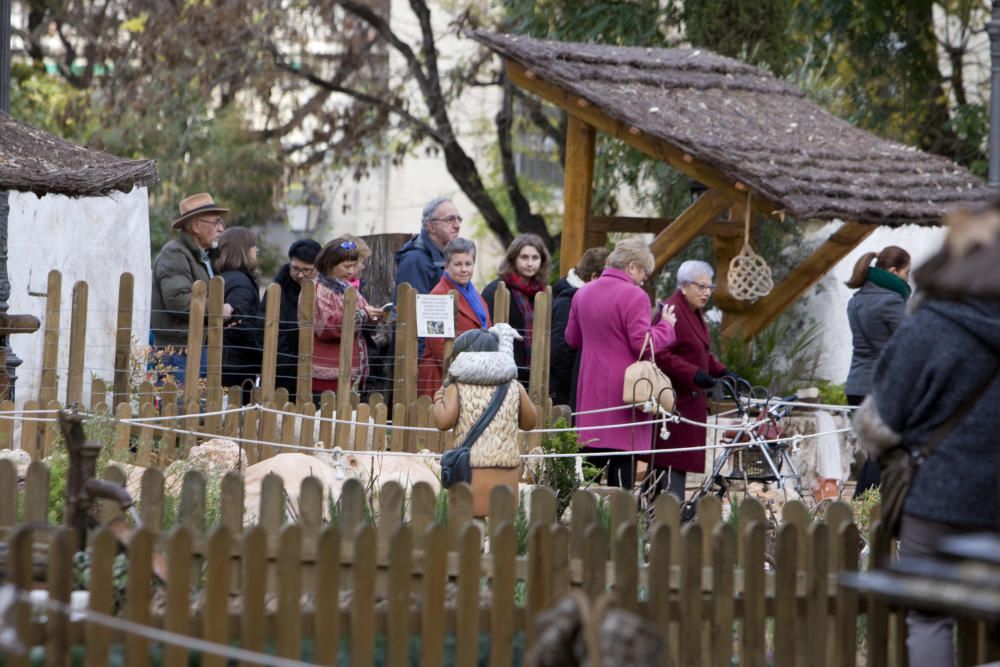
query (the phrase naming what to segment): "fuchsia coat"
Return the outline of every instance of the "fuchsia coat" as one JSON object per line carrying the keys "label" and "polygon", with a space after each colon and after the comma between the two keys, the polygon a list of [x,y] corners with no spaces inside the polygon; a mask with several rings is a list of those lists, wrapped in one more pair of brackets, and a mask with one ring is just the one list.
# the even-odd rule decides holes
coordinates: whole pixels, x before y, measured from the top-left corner
{"label": "fuchsia coat", "polygon": [[[645,291],[634,283],[625,271],[609,267],[604,270],[601,277],[581,287],[574,297],[565,333],[567,344],[581,351],[576,410],[583,411],[622,406],[625,369],[637,359],[647,332],[651,332],[656,350],[668,348],[675,340],[674,328],[666,321],[651,325],[651,302]],[[621,451],[644,450],[652,448],[652,427],[648,424],[627,428],[580,430],[579,435],[581,445]],[[652,418],[640,410],[626,407],[614,411],[591,414],[577,415],[575,423],[578,428],[648,421]]]}
{"label": "fuchsia coat", "polygon": [[[717,378],[726,368],[710,351],[710,336],[701,312],[693,309],[682,292],[678,290],[664,302],[673,306],[677,319],[676,326],[676,340],[670,349],[657,349],[657,364],[670,378],[676,393],[675,411],[687,419],[704,423],[707,417],[707,406],[705,390],[694,384],[695,371],[702,370]],[[702,446],[706,443],[705,427],[679,423],[669,425],[670,438],[666,440],[661,439],[657,430],[656,449]],[[679,471],[703,473],[705,466],[705,451],[691,451],[672,454],[658,454],[654,456],[654,465],[659,468],[671,467]]]}

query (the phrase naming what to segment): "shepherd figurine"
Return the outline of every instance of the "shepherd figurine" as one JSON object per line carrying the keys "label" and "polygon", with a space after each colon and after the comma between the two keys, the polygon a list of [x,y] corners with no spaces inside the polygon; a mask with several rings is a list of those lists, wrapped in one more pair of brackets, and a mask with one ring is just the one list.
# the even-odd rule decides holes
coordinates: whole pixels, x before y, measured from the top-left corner
{"label": "shepherd figurine", "polygon": [[432,412],[436,427],[442,430],[453,428],[460,449],[468,449],[474,516],[481,518],[488,515],[490,494],[495,486],[504,485],[512,490],[516,503],[522,467],[517,429],[530,430],[536,426],[536,410],[523,386],[519,383],[513,348],[517,332],[505,322],[488,329],[466,331],[455,340],[451,362],[441,388],[435,394]]}

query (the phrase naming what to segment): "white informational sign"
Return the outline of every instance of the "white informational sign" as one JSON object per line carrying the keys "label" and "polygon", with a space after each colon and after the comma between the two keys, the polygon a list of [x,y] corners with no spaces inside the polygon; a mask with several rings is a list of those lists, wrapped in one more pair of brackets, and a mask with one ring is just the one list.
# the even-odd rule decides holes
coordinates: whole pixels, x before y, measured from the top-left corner
{"label": "white informational sign", "polygon": [[416,295],[417,337],[436,338],[454,338],[455,334],[454,309],[453,295]]}

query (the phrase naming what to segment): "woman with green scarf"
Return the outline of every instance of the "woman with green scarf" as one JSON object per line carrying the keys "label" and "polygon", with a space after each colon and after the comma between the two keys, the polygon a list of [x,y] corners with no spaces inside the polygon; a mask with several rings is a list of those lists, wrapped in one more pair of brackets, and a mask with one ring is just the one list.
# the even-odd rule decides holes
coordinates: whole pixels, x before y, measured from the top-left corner
{"label": "woman with green scarf", "polygon": [[[850,369],[845,385],[845,392],[849,405],[859,405],[872,390],[875,365],[883,349],[905,316],[906,306],[911,290],[907,281],[912,261],[908,252],[898,246],[887,246],[878,253],[868,252],[859,258],[846,285],[858,290],[850,300],[847,308],[853,343],[853,351]],[[866,461],[858,476],[855,497],[880,483],[878,467],[873,461]]]}

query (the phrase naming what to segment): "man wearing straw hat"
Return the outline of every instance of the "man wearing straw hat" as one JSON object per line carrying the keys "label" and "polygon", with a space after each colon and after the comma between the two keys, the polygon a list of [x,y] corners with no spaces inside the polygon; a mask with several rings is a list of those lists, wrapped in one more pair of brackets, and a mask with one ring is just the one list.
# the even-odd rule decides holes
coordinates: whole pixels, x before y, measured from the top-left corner
{"label": "man wearing straw hat", "polygon": [[[150,328],[153,345],[158,348],[156,361],[161,368],[169,371],[178,385],[184,382],[189,315],[193,283],[200,280],[206,283],[214,276],[210,254],[225,226],[222,216],[230,210],[216,205],[209,193],[198,193],[182,200],[179,207],[180,215],[172,224],[172,228],[180,232],[179,237],[168,242],[153,261],[153,271]],[[228,320],[233,312],[230,304],[224,304],[223,315]],[[200,374],[205,375],[204,347]]]}

